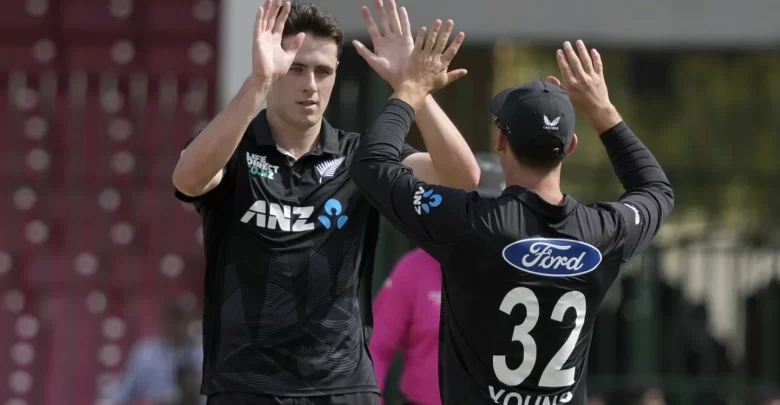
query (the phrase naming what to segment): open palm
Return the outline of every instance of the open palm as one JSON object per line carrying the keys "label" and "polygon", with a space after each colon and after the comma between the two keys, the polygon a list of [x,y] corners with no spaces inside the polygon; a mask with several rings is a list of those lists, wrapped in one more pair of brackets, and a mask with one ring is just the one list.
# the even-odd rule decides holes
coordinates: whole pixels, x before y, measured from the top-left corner
{"label": "open palm", "polygon": [[395,89],[400,83],[405,67],[414,48],[414,39],[412,38],[410,24],[406,9],[402,7],[398,11],[395,0],[389,0],[386,8],[381,0],[374,0],[375,9],[381,20],[378,27],[367,7],[362,8],[362,16],[374,48],[372,53],[368,48],[358,41],[352,41],[358,52],[377,73]]}
{"label": "open palm", "polygon": [[305,34],[300,33],[292,40],[286,50],[281,45],[285,23],[289,14],[291,6],[290,2],[286,2],[282,8],[281,0],[266,0],[265,5],[259,8],[256,17],[254,32],[255,36],[253,44],[253,75],[264,81],[273,82],[286,74],[303,42]]}
{"label": "open palm", "polygon": [[401,86],[411,87],[426,93],[431,93],[444,87],[467,74],[465,69],[448,70],[450,64],[457,53],[465,38],[465,34],[461,31],[457,34],[451,44],[447,46],[448,41],[454,27],[454,22],[450,19],[442,26],[441,20],[436,20],[426,40],[427,29],[423,27],[419,31],[416,38],[413,51],[403,72]]}

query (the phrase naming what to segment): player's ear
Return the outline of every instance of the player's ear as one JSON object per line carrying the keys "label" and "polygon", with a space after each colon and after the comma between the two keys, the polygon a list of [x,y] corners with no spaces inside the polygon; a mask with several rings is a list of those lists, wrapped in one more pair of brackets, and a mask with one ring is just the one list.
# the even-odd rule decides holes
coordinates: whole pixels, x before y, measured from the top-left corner
{"label": "player's ear", "polygon": [[566,153],[566,155],[570,155],[576,149],[578,142],[578,138],[575,132],[573,135],[572,141]]}
{"label": "player's ear", "polygon": [[507,141],[503,131],[497,127],[496,132],[496,149],[499,153],[505,150],[507,146]]}

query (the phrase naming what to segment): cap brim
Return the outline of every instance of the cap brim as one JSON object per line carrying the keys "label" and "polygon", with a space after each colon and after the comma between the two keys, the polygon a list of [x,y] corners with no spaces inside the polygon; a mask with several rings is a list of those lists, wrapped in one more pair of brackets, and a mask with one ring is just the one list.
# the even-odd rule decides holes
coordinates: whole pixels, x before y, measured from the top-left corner
{"label": "cap brim", "polygon": [[512,88],[509,88],[504,90],[499,93],[492,99],[490,107],[491,107],[491,111],[493,115],[497,116],[504,105],[510,93],[516,89]]}

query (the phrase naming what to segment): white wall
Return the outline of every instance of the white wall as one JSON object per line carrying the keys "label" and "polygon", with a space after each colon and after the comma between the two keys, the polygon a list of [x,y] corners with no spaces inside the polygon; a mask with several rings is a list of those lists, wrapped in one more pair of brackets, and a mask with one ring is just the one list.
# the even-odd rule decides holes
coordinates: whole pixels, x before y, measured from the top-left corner
{"label": "white wall", "polygon": [[254,20],[258,6],[263,4],[263,0],[223,0],[221,4],[219,45],[220,49],[219,61],[218,104],[223,107],[240,88],[244,80],[251,72],[251,51]]}

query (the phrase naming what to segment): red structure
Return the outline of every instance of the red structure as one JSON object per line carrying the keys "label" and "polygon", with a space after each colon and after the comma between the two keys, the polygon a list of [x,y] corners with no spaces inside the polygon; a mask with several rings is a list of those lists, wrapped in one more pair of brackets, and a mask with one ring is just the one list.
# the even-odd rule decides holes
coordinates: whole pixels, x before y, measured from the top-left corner
{"label": "red structure", "polygon": [[214,0],[15,0],[5,3],[0,18],[0,181],[3,191],[0,206],[0,405],[79,405],[101,403],[102,390],[120,375],[128,349],[138,338],[155,333],[161,304],[177,297],[197,307],[202,286],[202,239],[197,214],[174,198],[170,177],[182,145],[206,124],[214,112],[218,2]]}

